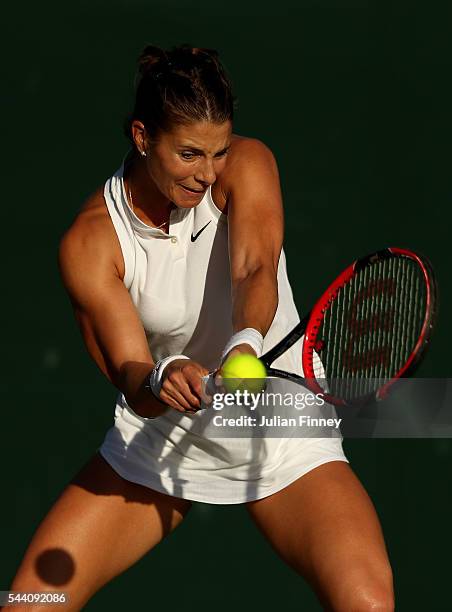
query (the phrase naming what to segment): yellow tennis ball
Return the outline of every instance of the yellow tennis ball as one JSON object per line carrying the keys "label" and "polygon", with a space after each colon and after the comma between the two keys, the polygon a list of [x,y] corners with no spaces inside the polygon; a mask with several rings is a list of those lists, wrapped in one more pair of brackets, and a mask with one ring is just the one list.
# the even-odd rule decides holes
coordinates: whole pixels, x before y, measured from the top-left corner
{"label": "yellow tennis ball", "polygon": [[267,374],[265,367],[261,361],[256,357],[249,354],[238,354],[226,360],[222,368],[222,373],[223,383],[228,392],[234,392],[238,390],[242,391],[246,390],[252,393],[259,393],[264,387]]}

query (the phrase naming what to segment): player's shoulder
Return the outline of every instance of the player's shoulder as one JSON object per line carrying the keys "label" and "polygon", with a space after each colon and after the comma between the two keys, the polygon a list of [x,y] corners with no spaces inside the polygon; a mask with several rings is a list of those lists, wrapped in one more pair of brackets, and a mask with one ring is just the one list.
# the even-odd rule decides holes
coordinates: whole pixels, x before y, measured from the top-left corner
{"label": "player's shoulder", "polygon": [[108,225],[109,218],[103,195],[103,191],[100,187],[84,201],[70,226],[63,235],[61,241],[61,245],[72,246],[76,246],[79,242],[87,246],[91,243],[103,242],[103,238],[108,235]]}
{"label": "player's shoulder", "polygon": [[89,196],[82,205],[73,222],[61,237],[59,249],[59,256],[60,264],[73,266],[90,264],[94,265],[100,261],[110,260],[119,271],[121,264],[121,257],[117,238],[105,202],[103,191],[103,187],[99,187],[96,191]]}
{"label": "player's shoulder", "polygon": [[271,149],[263,142],[259,139],[240,136],[234,134],[232,138],[226,166],[219,178],[217,190],[223,197],[226,203],[232,192],[245,186],[251,189],[260,184],[270,174],[274,177],[278,176],[276,161]]}
{"label": "player's shoulder", "polygon": [[243,164],[255,161],[265,161],[274,160],[274,156],[269,146],[262,141],[256,138],[241,136],[242,135],[233,134],[228,155],[228,162],[227,166],[232,165]]}

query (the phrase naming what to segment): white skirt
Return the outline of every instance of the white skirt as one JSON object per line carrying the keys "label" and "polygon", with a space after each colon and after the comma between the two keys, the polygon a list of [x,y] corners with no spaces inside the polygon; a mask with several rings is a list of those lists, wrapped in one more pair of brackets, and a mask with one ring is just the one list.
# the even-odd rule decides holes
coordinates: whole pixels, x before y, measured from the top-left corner
{"label": "white skirt", "polygon": [[119,475],[125,479],[178,498],[214,504],[237,504],[260,499],[277,492],[314,468],[331,461],[348,461],[343,452],[341,437],[323,438],[271,438],[266,437],[254,438],[214,438],[202,435],[199,419],[205,418],[201,411],[192,416],[186,416],[171,409],[158,418],[148,419],[135,414],[120,393],[116,406],[114,426],[108,430],[104,441],[99,450],[103,457]]}

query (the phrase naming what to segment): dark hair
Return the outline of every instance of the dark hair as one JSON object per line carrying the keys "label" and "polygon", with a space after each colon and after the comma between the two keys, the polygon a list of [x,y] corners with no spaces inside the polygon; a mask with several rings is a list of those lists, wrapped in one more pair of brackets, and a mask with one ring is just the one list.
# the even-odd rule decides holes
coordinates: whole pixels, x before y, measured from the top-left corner
{"label": "dark hair", "polygon": [[142,122],[151,138],[155,138],[159,131],[170,131],[173,126],[198,121],[207,121],[217,123],[232,120],[234,101],[229,80],[218,58],[218,53],[213,50],[182,45],[167,51],[155,46],[146,46],[139,59],[134,110],[125,125],[126,134],[132,141],[131,124],[134,119]]}

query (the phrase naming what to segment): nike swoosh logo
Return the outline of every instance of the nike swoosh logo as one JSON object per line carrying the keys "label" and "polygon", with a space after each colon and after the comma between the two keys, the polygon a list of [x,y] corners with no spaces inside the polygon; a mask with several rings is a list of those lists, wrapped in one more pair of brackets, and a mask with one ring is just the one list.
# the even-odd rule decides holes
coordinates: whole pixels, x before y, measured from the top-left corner
{"label": "nike swoosh logo", "polygon": [[210,224],[211,220],[207,222],[195,235],[191,234],[191,242],[194,242],[209,224]]}

